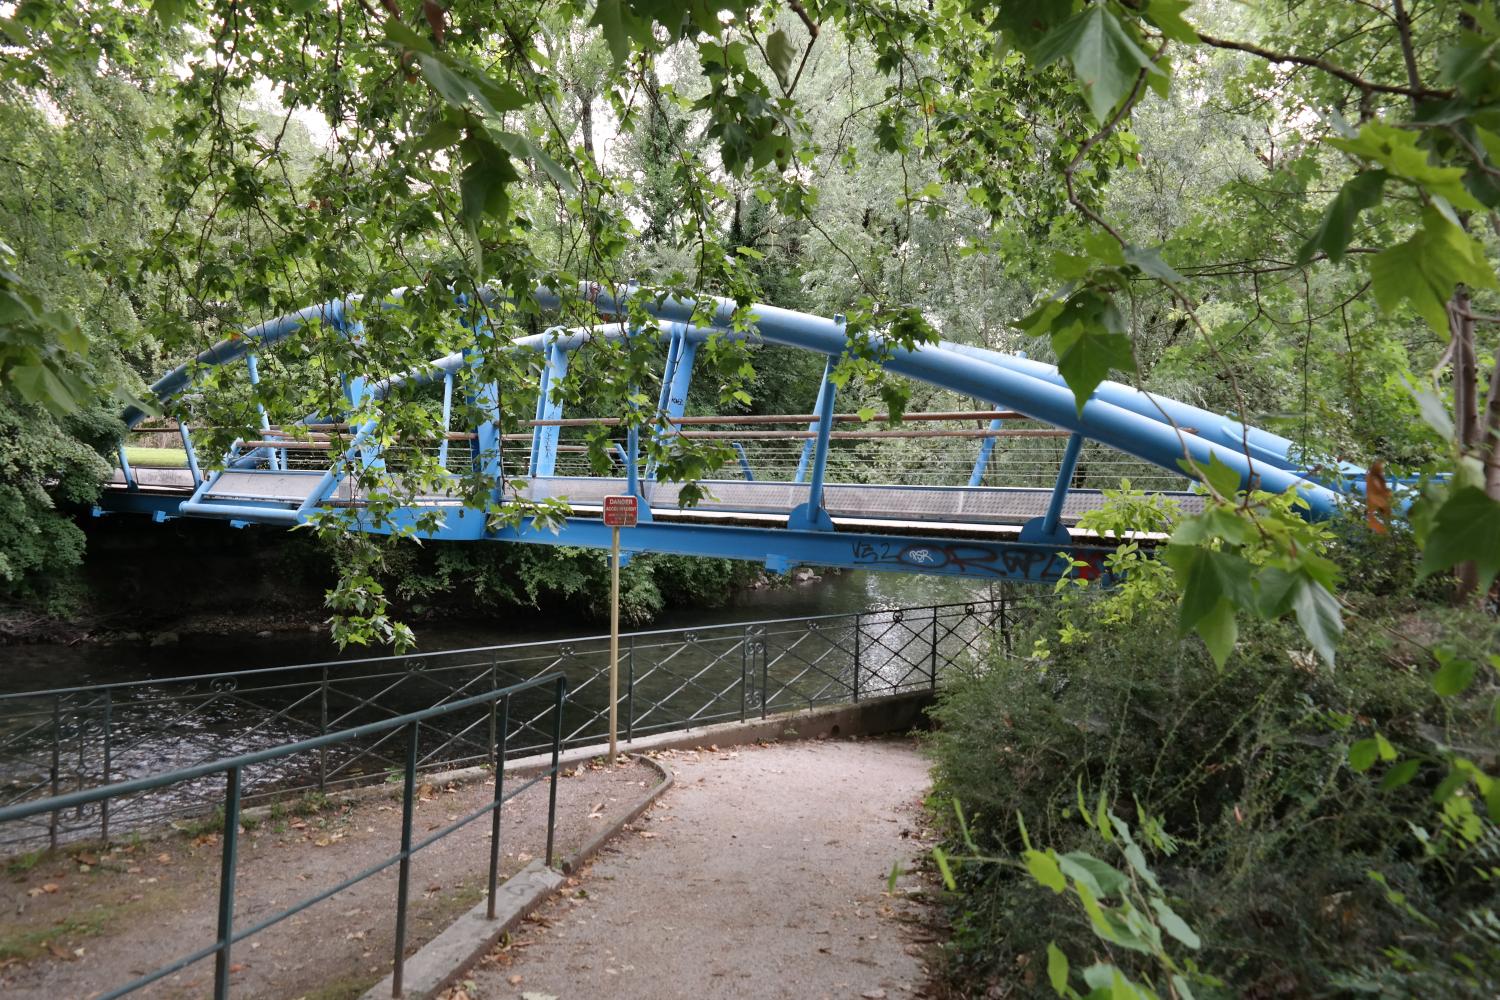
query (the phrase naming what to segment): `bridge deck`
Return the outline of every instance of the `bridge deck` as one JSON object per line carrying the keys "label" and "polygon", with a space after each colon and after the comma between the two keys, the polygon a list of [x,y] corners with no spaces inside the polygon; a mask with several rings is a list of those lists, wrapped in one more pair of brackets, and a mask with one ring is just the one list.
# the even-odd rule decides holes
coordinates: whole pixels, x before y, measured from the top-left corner
{"label": "bridge deck", "polygon": [[[1035,488],[911,486],[895,484],[827,484],[823,503],[831,516],[842,521],[864,521],[990,525],[1019,525],[1046,513],[1052,490]],[[784,517],[808,499],[808,484],[770,481],[708,480],[700,482],[709,495],[692,508],[679,509],[680,483],[644,483],[644,494],[652,510],[675,519],[703,515],[706,521],[733,515]],[[251,501],[299,504],[309,496],[321,477],[317,472],[229,471],[202,498],[208,501]],[[530,479],[522,493],[529,500],[566,499],[582,513],[592,513],[600,507],[604,496],[628,492],[623,478],[551,477]],[[190,495],[194,485],[187,469],[135,469],[140,488],[153,493]],[[1106,500],[1101,490],[1071,490],[1063,502],[1062,522],[1072,525],[1086,512],[1101,508]],[[1188,514],[1202,510],[1203,497],[1188,493],[1168,493]],[[346,504],[358,501],[346,480],[332,499]],[[451,495],[423,495],[422,502],[441,506],[455,503]],[[129,490],[118,470],[108,486],[117,491]]]}

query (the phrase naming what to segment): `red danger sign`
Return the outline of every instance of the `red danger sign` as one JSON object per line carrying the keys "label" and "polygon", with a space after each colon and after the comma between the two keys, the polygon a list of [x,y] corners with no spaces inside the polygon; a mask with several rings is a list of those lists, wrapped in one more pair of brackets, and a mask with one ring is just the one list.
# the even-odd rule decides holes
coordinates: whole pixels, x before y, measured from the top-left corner
{"label": "red danger sign", "polygon": [[615,527],[634,527],[637,523],[637,497],[633,495],[611,495],[603,498],[603,521],[606,526]]}

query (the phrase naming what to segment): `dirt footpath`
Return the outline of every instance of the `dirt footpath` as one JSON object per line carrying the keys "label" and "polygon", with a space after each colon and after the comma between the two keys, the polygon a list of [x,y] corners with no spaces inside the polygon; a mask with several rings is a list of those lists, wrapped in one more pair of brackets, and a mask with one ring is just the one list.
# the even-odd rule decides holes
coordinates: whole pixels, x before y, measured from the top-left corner
{"label": "dirt footpath", "polygon": [[583,876],[535,913],[509,942],[493,952],[447,997],[489,1000],[609,1000],[887,998],[921,996],[926,973],[922,957],[933,941],[919,897],[930,888],[919,876],[902,875],[893,894],[886,891],[893,862],[908,870],[923,852],[921,802],[929,786],[928,764],[910,739],[777,744],[723,751],[662,753],[657,759],[676,773],[676,783],[646,815],[612,842]]}
{"label": "dirt footpath", "polygon": [[[221,845],[217,833],[207,832],[12,860],[5,870],[0,929],[0,994],[8,999],[80,1000],[95,995],[214,942]],[[231,969],[231,992],[235,998],[334,1000],[357,997],[391,970],[397,870],[393,867],[235,946]],[[384,795],[360,802],[278,814],[247,829],[240,842],[236,908],[236,928],[252,925],[399,850],[399,785]],[[485,817],[413,856],[408,940],[409,954],[483,897],[487,874],[490,821]],[[651,767],[634,763],[609,771],[589,764],[566,772],[558,787],[556,854],[563,859],[623,813],[661,779]],[[502,830],[502,871],[506,877],[544,853],[548,782],[539,782],[505,805]],[[414,832],[418,840],[488,802],[494,786],[487,778],[460,785],[421,784],[416,801]],[[133,995],[151,998],[198,998],[211,994],[212,961],[202,961]]]}

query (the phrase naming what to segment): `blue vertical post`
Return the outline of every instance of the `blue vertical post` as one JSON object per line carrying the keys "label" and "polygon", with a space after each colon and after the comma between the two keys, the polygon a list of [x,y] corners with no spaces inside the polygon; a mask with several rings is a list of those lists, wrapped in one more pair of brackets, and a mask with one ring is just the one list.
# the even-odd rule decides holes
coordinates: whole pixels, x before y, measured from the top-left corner
{"label": "blue vertical post", "polygon": [[[793,482],[800,483],[806,481],[809,465],[812,460],[815,449],[815,438],[809,437],[804,442],[802,447],[798,465]],[[825,367],[825,372],[817,403],[821,403],[822,391],[827,389],[830,368]],[[814,434],[819,431],[820,419],[815,419],[808,426],[807,431]],[[845,322],[843,315],[837,315],[835,319],[842,331]]]}
{"label": "blue vertical post", "polygon": [[447,435],[451,429],[451,422],[453,383],[454,377],[452,371],[444,374],[444,384],[442,412],[443,436],[439,445],[438,462],[446,471],[449,446]]}
{"label": "blue vertical post", "polygon": [[127,486],[132,489],[137,488],[138,484],[133,470],[129,463],[126,453],[125,445],[122,442],[118,447],[118,457],[125,480]]}
{"label": "blue vertical post", "polygon": [[189,430],[186,424],[179,420],[179,432],[184,448],[189,468],[195,487],[202,482],[201,470],[198,461],[195,448],[192,443]]}
{"label": "blue vertical post", "polygon": [[[551,371],[549,349],[544,346],[542,354],[543,362],[539,373],[538,392],[533,419],[540,422],[543,418],[549,393]],[[531,449],[528,470],[528,475],[535,476],[541,431],[541,427],[533,427]]]}
{"label": "blue vertical post", "polygon": [[1058,475],[1045,517],[1032,519],[1024,525],[1019,537],[1023,541],[1066,545],[1071,542],[1071,535],[1061,524],[1062,510],[1079,457],[1084,438],[1079,433],[1073,433],[1069,438],[1063,455]]}
{"label": "blue vertical post", "polygon": [[[645,497],[641,484],[639,426],[635,421],[638,411],[637,405],[633,402],[629,404],[629,413],[625,449],[625,460],[627,493],[639,498],[637,519],[641,522],[651,522],[650,506]],[[626,343],[628,349],[628,338],[639,332],[633,328],[628,331]],[[633,396],[635,387],[631,387]]]}
{"label": "blue vertical post", "polygon": [[737,453],[739,462],[745,481],[754,481],[753,471],[746,450],[742,444],[738,442],[732,442],[731,446]]}
{"label": "blue vertical post", "polygon": [[699,344],[695,341],[688,341],[684,333],[682,345],[679,350],[667,396],[665,409],[669,418],[675,423],[681,419],[684,414],[687,399],[690,388],[695,360]]}
{"label": "blue vertical post", "polygon": [[499,389],[497,383],[489,382],[480,384],[470,391],[470,403],[481,413],[481,419],[475,429],[475,446],[472,458],[477,472],[482,476],[494,480],[497,492],[504,474],[502,464],[499,401]]}
{"label": "blue vertical post", "polygon": [[[788,528],[810,530],[833,530],[833,524],[823,505],[824,483],[833,418],[836,387],[831,376],[837,359],[831,355],[826,362],[817,405],[816,441],[807,501],[789,513]],[[840,316],[835,319],[842,326],[844,317]]]}
{"label": "blue vertical post", "polygon": [[627,439],[625,448],[626,456],[627,493],[640,497],[639,454],[639,428],[633,424],[627,428]]}
{"label": "blue vertical post", "polygon": [[658,412],[666,412],[669,403],[670,392],[676,368],[685,337],[683,324],[672,323],[669,327],[669,335],[667,359],[664,365],[658,404]]}
{"label": "blue vertical post", "polygon": [[[978,487],[982,485],[985,472],[995,446],[996,438],[993,433],[982,440],[979,453],[968,484],[971,487]],[[1001,429],[1004,421],[1000,418],[993,418],[988,427],[989,432],[995,432]]]}
{"label": "blue vertical post", "polygon": [[[670,433],[677,433],[680,429],[680,421],[684,414],[691,383],[696,355],[699,346],[697,341],[688,341],[685,324],[671,324],[672,345],[669,349],[668,369],[664,373],[664,379],[658,411],[663,414],[670,425]],[[655,469],[654,464],[648,469],[647,480],[654,479]]]}
{"label": "blue vertical post", "polygon": [[[345,395],[349,405],[350,414],[357,422],[351,422],[350,431],[355,436],[365,435],[373,427],[374,421],[358,419],[358,412],[371,397],[372,393],[369,381],[365,376],[345,376]],[[381,464],[380,449],[378,445],[362,443],[358,450],[359,461],[362,467],[369,468],[377,467]]]}
{"label": "blue vertical post", "polygon": [[[539,420],[560,420],[564,409],[558,393],[569,366],[569,353],[555,342],[548,347],[546,368],[543,379],[543,394],[541,400]],[[549,477],[555,474],[558,449],[561,428],[556,426],[535,427],[533,437],[533,475],[543,477]]]}
{"label": "blue vertical post", "polygon": [[[258,356],[253,352],[249,352],[245,357],[249,381],[252,386],[258,386],[260,381],[258,367]],[[260,420],[260,429],[263,434],[268,431],[270,426],[268,414],[263,404],[257,401],[256,405]],[[270,450],[269,455],[270,464],[273,469],[280,467],[277,450]]]}

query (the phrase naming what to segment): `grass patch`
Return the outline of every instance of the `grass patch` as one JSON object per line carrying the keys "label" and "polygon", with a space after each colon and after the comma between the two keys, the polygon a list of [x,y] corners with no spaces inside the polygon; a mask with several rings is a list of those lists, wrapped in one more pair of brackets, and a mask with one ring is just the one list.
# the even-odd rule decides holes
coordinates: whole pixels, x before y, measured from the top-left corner
{"label": "grass patch", "polygon": [[381,977],[373,977],[367,974],[358,974],[345,977],[300,996],[299,1000],[353,1000],[360,997],[379,981]]}
{"label": "grass patch", "polygon": [[187,455],[183,450],[175,448],[163,448],[136,446],[126,446],[125,451],[126,459],[132,467],[153,468],[188,468]]}
{"label": "grass patch", "polygon": [[294,815],[305,817],[316,815],[329,809],[336,804],[326,794],[315,792],[309,792],[293,803],[291,809]]}
{"label": "grass patch", "polygon": [[64,939],[75,939],[97,935],[102,929],[110,914],[106,909],[81,917],[67,917],[48,927],[35,930],[19,931],[0,936],[0,962],[15,960],[26,961],[49,954],[48,944],[59,944]]}
{"label": "grass patch", "polygon": [[7,873],[13,875],[25,874],[34,868],[49,852],[45,849],[39,849],[18,856],[7,861],[6,866]]}
{"label": "grass patch", "polygon": [[195,816],[191,816],[171,822],[170,826],[178,834],[190,838],[194,838],[208,834],[217,834],[223,832],[224,822],[224,812],[223,807],[219,806],[209,813]]}

